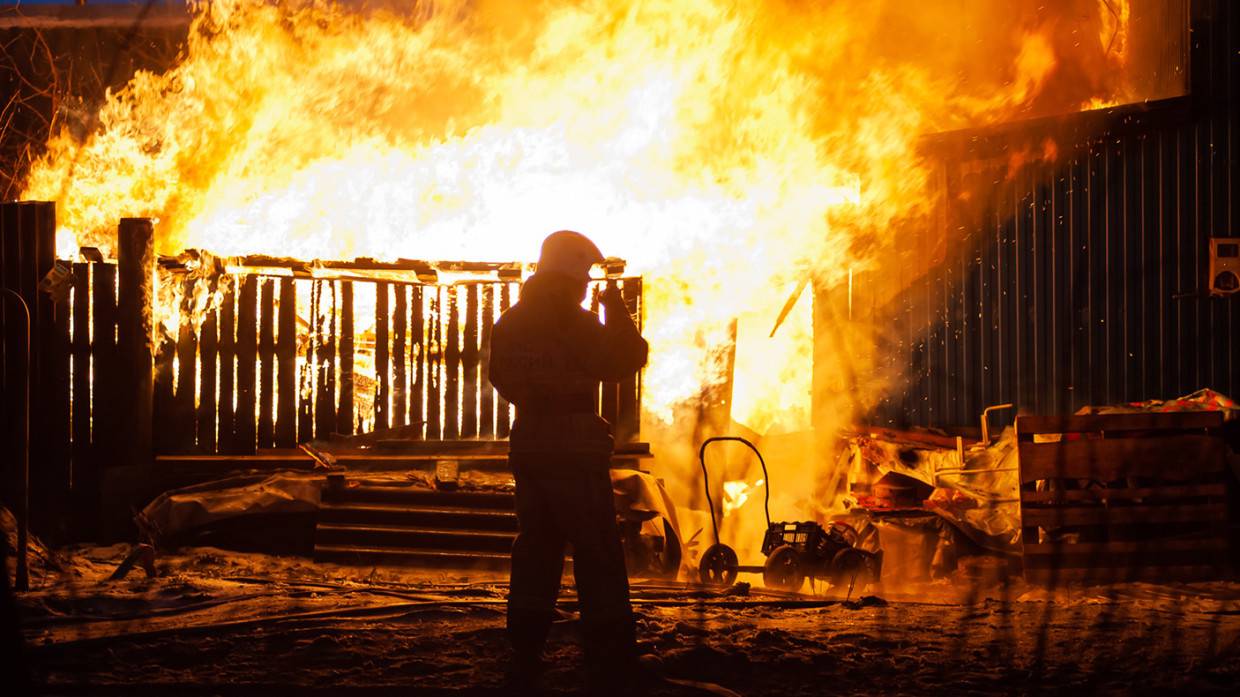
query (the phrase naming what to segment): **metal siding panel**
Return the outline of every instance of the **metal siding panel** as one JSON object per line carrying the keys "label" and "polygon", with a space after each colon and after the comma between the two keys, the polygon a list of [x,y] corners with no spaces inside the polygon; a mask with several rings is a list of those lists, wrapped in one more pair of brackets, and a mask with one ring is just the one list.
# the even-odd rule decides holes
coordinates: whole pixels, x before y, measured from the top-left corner
{"label": "metal siding panel", "polygon": [[1161,341],[1162,310],[1159,290],[1162,270],[1159,261],[1159,243],[1158,206],[1161,177],[1158,159],[1161,135],[1155,132],[1140,140],[1136,185],[1139,189],[1139,215],[1138,224],[1140,232],[1139,277],[1139,297],[1141,321],[1139,344],[1141,352],[1139,388],[1143,394],[1162,394]]}
{"label": "metal siding panel", "polygon": [[1088,301],[1088,363],[1089,403],[1097,404],[1104,402],[1107,384],[1107,341],[1105,321],[1106,299],[1106,260],[1105,145],[1094,142],[1090,147],[1087,204],[1088,261],[1089,265],[1087,295]]}
{"label": "metal siding panel", "polygon": [[1072,314],[1072,339],[1070,345],[1072,356],[1072,366],[1071,393],[1067,411],[1074,411],[1089,401],[1090,389],[1090,357],[1089,272],[1089,250],[1088,185],[1090,152],[1089,145],[1081,146],[1073,168],[1069,236],[1071,265],[1069,278]]}
{"label": "metal siding panel", "polygon": [[1049,344],[1052,350],[1049,377],[1053,398],[1049,411],[1054,414],[1067,411],[1071,396],[1072,376],[1070,342],[1072,335],[1072,311],[1070,285],[1071,280],[1070,269],[1075,252],[1069,243],[1070,229],[1069,209],[1071,196],[1071,158],[1067,167],[1053,174],[1051,206],[1051,217],[1053,228],[1049,241],[1052,279],[1051,284],[1052,300],[1050,308],[1051,320],[1051,334]]}

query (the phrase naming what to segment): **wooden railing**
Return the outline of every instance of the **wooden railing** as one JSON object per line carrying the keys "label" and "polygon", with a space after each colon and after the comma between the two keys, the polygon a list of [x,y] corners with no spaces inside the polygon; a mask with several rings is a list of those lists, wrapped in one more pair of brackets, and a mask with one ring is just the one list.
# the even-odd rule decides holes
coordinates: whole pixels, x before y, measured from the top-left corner
{"label": "wooden railing", "polygon": [[[401,261],[307,262],[259,257],[221,259],[198,251],[156,259],[150,221],[126,218],[119,224],[116,261],[85,248],[75,261],[55,260],[55,209],[53,203],[0,203],[0,282],[22,295],[32,309],[31,498],[35,530],[72,526],[70,510],[89,521],[98,502],[103,469],[113,464],[150,464],[154,455],[191,453],[243,455],[341,435],[374,432],[376,438],[442,440],[507,438],[513,411],[491,386],[487,372],[491,325],[519,296],[522,271],[520,264]],[[1,406],[5,443],[16,443],[19,386],[25,370],[15,317],[5,309]],[[638,438],[641,376],[620,384],[604,384],[597,395],[597,409],[613,426],[618,443]],[[633,316],[641,323],[641,278],[620,276],[622,261],[609,266],[609,280],[617,283]],[[591,283],[590,302],[597,311],[604,279]]]}

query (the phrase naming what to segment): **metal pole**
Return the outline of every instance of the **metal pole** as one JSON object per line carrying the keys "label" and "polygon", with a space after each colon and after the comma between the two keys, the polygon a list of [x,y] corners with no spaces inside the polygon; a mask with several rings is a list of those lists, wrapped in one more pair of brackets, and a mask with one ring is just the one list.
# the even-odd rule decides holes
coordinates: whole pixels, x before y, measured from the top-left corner
{"label": "metal pole", "polygon": [[29,448],[30,357],[30,314],[28,305],[21,295],[9,288],[0,288],[7,295],[15,299],[21,308],[24,321],[25,342],[24,347],[25,355],[23,381],[22,411],[18,420],[21,424],[21,451],[19,477],[20,483],[15,514],[17,525],[17,555],[14,586],[15,591],[29,591],[28,552],[28,532]]}

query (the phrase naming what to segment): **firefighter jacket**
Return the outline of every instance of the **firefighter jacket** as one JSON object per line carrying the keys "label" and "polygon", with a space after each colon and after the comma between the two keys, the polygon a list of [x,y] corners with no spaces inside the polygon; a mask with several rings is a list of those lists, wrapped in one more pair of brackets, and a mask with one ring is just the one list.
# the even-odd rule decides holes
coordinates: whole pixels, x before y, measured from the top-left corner
{"label": "firefighter jacket", "polygon": [[596,314],[579,306],[555,276],[535,274],[525,282],[519,301],[502,315],[493,329],[490,351],[489,378],[499,394],[516,406],[516,417],[510,435],[510,451],[514,454],[611,455],[613,445],[609,424],[595,413],[594,399],[601,381],[622,381],[646,364],[648,347],[621,302],[614,302],[615,308],[605,305],[607,322],[603,325]]}

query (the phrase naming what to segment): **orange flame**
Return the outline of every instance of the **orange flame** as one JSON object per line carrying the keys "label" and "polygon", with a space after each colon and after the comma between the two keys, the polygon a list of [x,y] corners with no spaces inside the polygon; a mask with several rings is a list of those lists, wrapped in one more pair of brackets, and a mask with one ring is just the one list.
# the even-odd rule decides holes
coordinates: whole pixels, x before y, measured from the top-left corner
{"label": "orange flame", "polygon": [[[30,173],[24,197],[57,200],[64,241],[107,247],[119,216],[155,217],[162,252],[197,246],[219,254],[264,253],[289,256],[529,260],[549,230],[580,229],[647,278],[647,325],[654,358],[646,375],[646,410],[661,422],[720,377],[719,346],[728,341],[730,321],[739,317],[733,416],[759,431],[803,428],[809,420],[809,364],[813,359],[810,293],[801,298],[774,339],[766,337],[772,320],[801,278],[829,287],[870,264],[894,226],[929,211],[928,172],[915,153],[920,133],[1013,117],[1039,93],[1059,60],[1047,35],[1020,25],[999,32],[1006,56],[983,55],[966,40],[949,51],[911,50],[898,35],[883,38],[898,10],[889,3],[736,3],[723,0],[449,1],[417,4],[414,12],[353,12],[330,3],[219,0],[198,4],[182,60],[165,74],[140,72],[99,109],[98,128],[81,141],[67,131],[56,135]],[[918,41],[937,36],[963,18],[917,9],[909,21]],[[973,79],[958,79],[967,63]]]}

